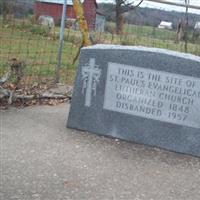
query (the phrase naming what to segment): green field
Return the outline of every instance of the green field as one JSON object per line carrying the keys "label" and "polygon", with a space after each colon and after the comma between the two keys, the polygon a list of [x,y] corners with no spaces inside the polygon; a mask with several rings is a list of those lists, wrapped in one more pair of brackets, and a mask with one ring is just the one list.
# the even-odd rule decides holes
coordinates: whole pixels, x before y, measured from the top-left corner
{"label": "green field", "polygon": [[[57,64],[57,57],[58,45],[59,43],[57,38],[34,34],[32,32],[10,28],[4,28],[6,27],[0,29],[0,47],[1,51],[0,60],[0,74],[3,74],[7,69],[9,65],[10,58],[16,58],[26,63],[25,74],[29,79],[28,81],[35,80],[39,80],[43,78],[53,78],[55,73],[55,67]],[[73,59],[77,51],[77,47],[70,42],[64,41],[62,58],[61,71],[61,77],[64,82],[68,78],[70,82],[75,77],[68,77],[67,71],[72,75],[74,74],[75,68],[72,64]],[[69,71],[74,71],[72,73]]]}
{"label": "green field", "polygon": [[[44,79],[54,79],[55,67],[57,64],[57,53],[59,41],[58,42],[59,28],[50,33],[42,27],[24,23],[18,23],[14,25],[1,25],[0,30],[0,76],[9,68],[9,60],[13,57],[26,62],[26,67],[24,72],[25,76],[26,84],[40,81]],[[162,30],[146,26],[126,25],[123,36],[109,33],[90,33],[95,43],[113,44],[132,45],[138,45],[169,49],[184,52],[185,48],[184,42],[175,43],[176,34],[174,31]],[[81,32],[67,29],[65,31],[65,37],[62,56],[61,79],[64,82],[71,83],[73,82],[76,69],[76,65],[72,65],[73,60],[77,52],[81,42]],[[188,42],[188,52],[200,56],[200,41],[196,41],[196,43]],[[114,24],[108,24],[114,27]]]}

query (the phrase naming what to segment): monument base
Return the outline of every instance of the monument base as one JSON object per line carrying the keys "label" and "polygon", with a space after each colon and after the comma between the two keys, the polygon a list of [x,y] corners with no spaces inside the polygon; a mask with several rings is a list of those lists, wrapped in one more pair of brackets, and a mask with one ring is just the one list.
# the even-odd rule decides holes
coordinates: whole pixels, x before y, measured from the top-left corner
{"label": "monument base", "polygon": [[159,147],[177,152],[200,156],[200,58],[196,56],[159,49],[155,49],[142,47],[131,47],[107,45],[96,45],[82,49],[78,69],[67,127],[89,131],[93,133],[109,136],[148,145]]}

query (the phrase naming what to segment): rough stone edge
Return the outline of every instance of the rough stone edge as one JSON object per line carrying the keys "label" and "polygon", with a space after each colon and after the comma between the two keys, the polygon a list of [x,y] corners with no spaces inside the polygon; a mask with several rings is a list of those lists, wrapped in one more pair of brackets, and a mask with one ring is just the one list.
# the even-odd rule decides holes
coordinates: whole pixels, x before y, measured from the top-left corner
{"label": "rough stone edge", "polygon": [[141,46],[130,46],[114,45],[98,44],[96,45],[89,46],[87,47],[83,47],[82,50],[93,49],[97,49],[116,50],[129,50],[138,51],[149,52],[165,54],[170,55],[176,57],[178,57],[195,61],[200,63],[200,57],[198,56],[193,55],[188,53],[183,53],[175,51],[158,48],[154,48]]}

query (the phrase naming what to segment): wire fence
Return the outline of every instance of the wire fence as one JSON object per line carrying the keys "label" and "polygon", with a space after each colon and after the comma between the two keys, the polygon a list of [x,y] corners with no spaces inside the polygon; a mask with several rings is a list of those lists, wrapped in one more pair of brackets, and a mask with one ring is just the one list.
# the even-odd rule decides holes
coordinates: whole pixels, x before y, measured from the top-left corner
{"label": "wire fence", "polygon": [[[11,23],[2,25],[0,31],[1,46],[0,65],[0,71],[1,75],[9,68],[13,58],[17,59],[20,62],[24,62],[25,64],[23,80],[23,84],[28,85],[46,80],[53,80],[55,72],[55,67],[57,64],[58,38],[59,28],[55,32],[39,25],[33,24],[26,20],[19,19],[21,20],[15,20]],[[75,42],[71,41],[67,35],[67,29],[66,32],[66,36],[64,44],[62,51],[63,57],[61,64],[62,65],[61,72],[61,78],[62,82],[72,81],[69,79],[67,79],[67,75],[66,70],[70,71],[75,67],[71,64],[77,48],[75,45]],[[73,40],[73,38],[70,39]]]}
{"label": "wire fence", "polygon": [[[35,20],[34,15],[30,13],[18,16],[16,13],[9,16],[11,17],[4,22],[2,15],[0,18],[0,75],[1,78],[9,69],[12,64],[13,60],[20,63],[24,63],[22,76],[20,82],[22,87],[30,87],[35,84],[45,83],[45,84],[50,85],[54,82],[56,70],[56,66],[58,62],[58,53],[60,28],[59,23],[54,27],[51,28],[47,26],[39,25],[37,20]],[[115,32],[115,22],[107,20],[104,25],[105,16],[101,14],[101,31],[99,28],[90,31],[91,40],[95,44],[101,43],[108,44],[133,45],[139,45],[151,47],[163,48],[183,52],[185,51],[185,40],[181,38],[177,39],[177,28],[165,27],[159,28],[156,26],[148,26],[132,24],[127,20],[124,22],[123,31],[120,35]],[[60,75],[60,81],[67,84],[73,84],[76,71],[77,62],[73,65],[73,61],[77,54],[78,50],[81,45],[82,39],[80,31],[73,20],[67,20],[64,35],[64,43],[62,51],[62,55]],[[190,29],[188,33],[188,47],[187,52],[200,56],[200,33],[194,40],[194,30]],[[24,1],[20,6],[25,8],[28,7],[28,2]]]}

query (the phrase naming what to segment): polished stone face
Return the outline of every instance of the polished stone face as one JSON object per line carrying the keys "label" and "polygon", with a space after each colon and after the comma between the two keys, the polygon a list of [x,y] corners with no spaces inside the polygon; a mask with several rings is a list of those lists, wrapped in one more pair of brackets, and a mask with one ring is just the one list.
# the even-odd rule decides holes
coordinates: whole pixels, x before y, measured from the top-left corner
{"label": "polished stone face", "polygon": [[162,72],[157,70],[143,69],[139,67],[126,65],[115,63],[108,63],[108,68],[103,109],[123,113],[166,122],[182,125],[195,128],[200,128],[200,78],[196,78],[188,76],[184,76],[177,74]]}
{"label": "polished stone face", "polygon": [[97,45],[82,49],[70,112],[67,127],[84,130],[99,134],[106,135],[139,143],[146,144],[184,153],[200,156],[200,58],[195,56],[160,49],[156,49],[141,47],[127,47],[108,45]]}

